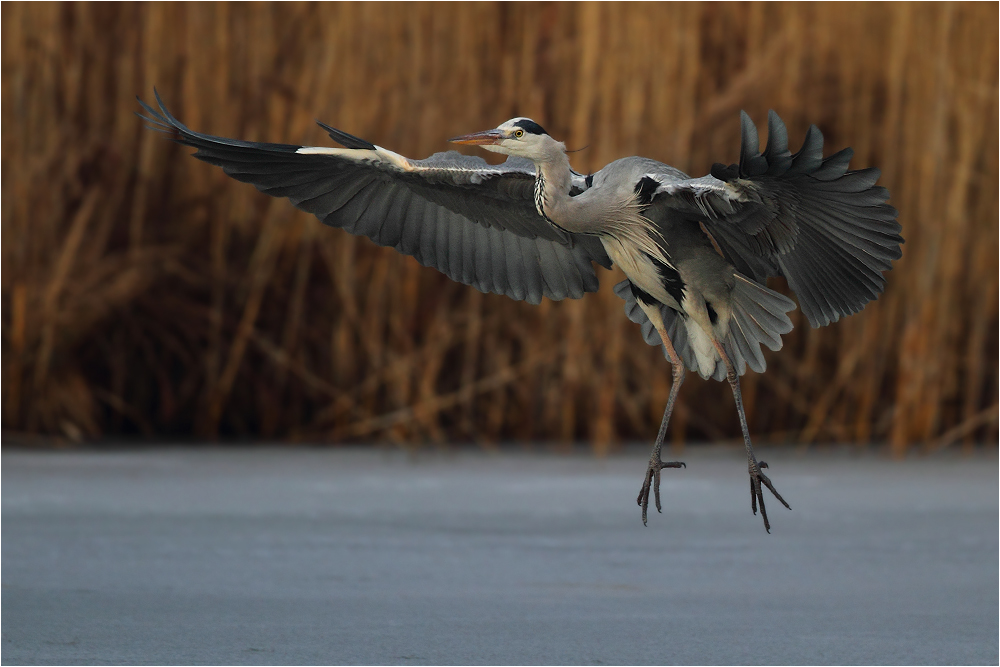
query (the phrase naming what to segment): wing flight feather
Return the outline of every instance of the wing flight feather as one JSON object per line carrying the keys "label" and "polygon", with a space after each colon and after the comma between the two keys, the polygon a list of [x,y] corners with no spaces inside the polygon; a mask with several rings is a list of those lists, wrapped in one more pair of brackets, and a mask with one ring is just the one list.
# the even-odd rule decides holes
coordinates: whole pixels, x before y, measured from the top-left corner
{"label": "wing flight feather", "polygon": [[824,326],[860,309],[884,290],[884,271],[890,270],[892,260],[900,259],[902,239],[896,209],[887,204],[889,190],[875,185],[881,173],[875,168],[848,171],[852,151],[848,148],[823,159],[823,136],[815,126],[810,126],[800,152],[790,154],[786,126],[772,110],[768,118],[768,145],[761,154],[757,130],[747,114],[741,113],[742,139],[739,163],[728,166],[716,164],[708,177],[681,179],[650,174],[661,182],[654,195],[652,204],[666,207],[698,219],[736,269],[763,284],[769,276],[784,276],[797,296],[803,310],[813,327]]}
{"label": "wing flight feather", "polygon": [[609,268],[611,263],[598,238],[566,233],[539,217],[533,203],[534,167],[530,161],[512,157],[500,165],[491,165],[479,157],[465,156],[453,151],[436,154],[424,160],[411,160],[325,125],[332,138],[348,148],[323,148],[237,140],[193,132],[170,114],[157,93],[158,110],[139,100],[153,128],[169,133],[177,142],[197,149],[193,156],[219,167],[236,180],[250,183],[269,195],[287,198],[297,207],[317,216],[322,222],[368,238],[379,245],[391,247],[474,288],[537,304],[543,296],[554,300],[578,298],[599,288],[593,263]]}

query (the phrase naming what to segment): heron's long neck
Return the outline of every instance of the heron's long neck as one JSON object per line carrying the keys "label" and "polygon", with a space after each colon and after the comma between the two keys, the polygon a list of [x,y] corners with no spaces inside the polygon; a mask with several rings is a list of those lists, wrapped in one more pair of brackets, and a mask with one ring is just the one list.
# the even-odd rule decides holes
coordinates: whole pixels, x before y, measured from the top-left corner
{"label": "heron's long neck", "polygon": [[634,193],[628,190],[621,196],[617,196],[614,188],[597,186],[574,197],[570,196],[572,175],[564,144],[552,141],[554,145],[544,158],[536,161],[535,204],[540,214],[555,225],[571,233],[598,235],[605,239],[611,239],[620,245],[635,248],[663,262],[670,263],[663,249],[662,236],[653,223],[642,215],[641,208]]}
{"label": "heron's long neck", "polygon": [[553,141],[552,149],[540,160],[536,161],[536,178],[534,195],[536,208],[541,215],[551,222],[571,232],[592,233],[597,230],[588,225],[589,215],[576,199],[570,196],[572,181],[571,170],[564,144]]}

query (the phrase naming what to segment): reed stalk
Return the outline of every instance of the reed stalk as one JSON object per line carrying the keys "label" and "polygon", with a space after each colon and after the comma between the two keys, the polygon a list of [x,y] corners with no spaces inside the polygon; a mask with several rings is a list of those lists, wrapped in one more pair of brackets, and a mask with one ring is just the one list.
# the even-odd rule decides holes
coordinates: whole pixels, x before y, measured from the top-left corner
{"label": "reed stalk", "polygon": [[[177,116],[194,129],[245,139],[320,144],[327,142],[314,117],[415,158],[446,148],[445,138],[529,115],[570,145],[577,170],[593,170],[618,157],[642,153],[696,175],[738,157],[740,108],[762,124],[770,107],[786,119],[793,145],[813,122],[823,130],[829,152],[853,145],[856,167],[881,166],[907,242],[880,301],[832,326],[812,331],[799,313],[780,353],[767,355],[768,372],[743,381],[753,429],[761,441],[890,442],[893,452],[996,440],[998,368],[997,4],[993,3],[790,4],[180,4],[2,3],[2,411],[4,431],[79,439],[121,436],[420,442],[583,441],[604,453],[621,441],[652,438],[669,388],[669,367],[659,351],[645,345],[610,289],[621,274],[601,271],[602,291],[583,300],[532,306],[472,291],[409,259],[332,229],[188,156],[187,151],[142,128],[134,98],[158,89]],[[685,385],[670,435],[672,442],[734,438],[740,432],[727,388],[692,377]]]}

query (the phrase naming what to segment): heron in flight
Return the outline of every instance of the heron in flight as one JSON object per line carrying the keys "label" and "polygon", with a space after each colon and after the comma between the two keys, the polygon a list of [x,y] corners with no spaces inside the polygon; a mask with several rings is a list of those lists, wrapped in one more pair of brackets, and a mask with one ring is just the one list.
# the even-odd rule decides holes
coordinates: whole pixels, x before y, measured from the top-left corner
{"label": "heron in flight", "polygon": [[740,391],[740,377],[749,368],[760,373],[766,369],[761,344],[776,351],[793,325],[787,315],[796,303],[765,285],[770,276],[784,276],[812,327],[824,326],[857,311],[882,292],[891,261],[901,257],[899,228],[887,189],[876,186],[879,169],[848,170],[851,148],[823,158],[823,135],[812,125],[798,153],[789,152],[786,127],[775,112],[768,113],[768,143],[761,153],[756,126],[744,111],[739,163],[713,166],[709,175],[695,179],[668,165],[642,157],[622,158],[587,176],[572,170],[565,146],[528,117],[513,118],[493,129],[453,138],[451,143],[472,145],[509,156],[500,166],[450,150],[417,161],[320,123],[339,147],[318,147],[243,141],[193,132],[172,116],[156,93],[159,111],[139,100],[153,127],[198,150],[193,155],[272,196],[283,197],[327,224],[393,248],[476,289],[538,304],[543,299],[579,298],[599,287],[594,265],[620,267],[627,278],[614,288],[648,344],[661,346],[672,367],[672,385],[638,499],[645,525],[651,489],[659,512],[661,470],[685,465],[661,460],[661,448],[686,368],[731,385],[745,445],[753,514],[759,505],[765,529],[770,532],[762,491],[765,486],[789,510],[754,454]]}

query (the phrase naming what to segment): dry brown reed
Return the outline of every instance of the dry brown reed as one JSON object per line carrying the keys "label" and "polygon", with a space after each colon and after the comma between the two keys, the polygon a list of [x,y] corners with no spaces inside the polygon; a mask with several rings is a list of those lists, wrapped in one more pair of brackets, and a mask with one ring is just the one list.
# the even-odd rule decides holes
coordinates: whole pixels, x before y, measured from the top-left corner
{"label": "dry brown reed", "polygon": [[[275,438],[324,441],[590,441],[599,453],[623,439],[650,439],[669,390],[669,366],[626,319],[611,288],[621,275],[602,271],[602,291],[583,300],[529,306],[457,285],[410,259],[331,229],[187,156],[187,151],[142,128],[134,98],[157,87],[178,117],[195,129],[254,140],[327,143],[314,117],[416,158],[444,148],[444,139],[519,115],[532,116],[575,149],[575,168],[590,171],[621,155],[646,154],[698,175],[738,154],[740,108],[762,123],[769,107],[786,119],[794,144],[812,122],[822,127],[829,151],[852,145],[857,167],[879,165],[908,240],[883,297],[858,315],[813,331],[801,316],[765,375],[746,377],[744,391],[755,434],[778,441],[890,442],[894,450],[996,440],[998,371],[997,4],[369,4],[2,4],[3,426],[4,430],[80,438],[121,435]],[[739,434],[731,397],[723,385],[691,379],[675,416],[673,440],[733,438]]]}

